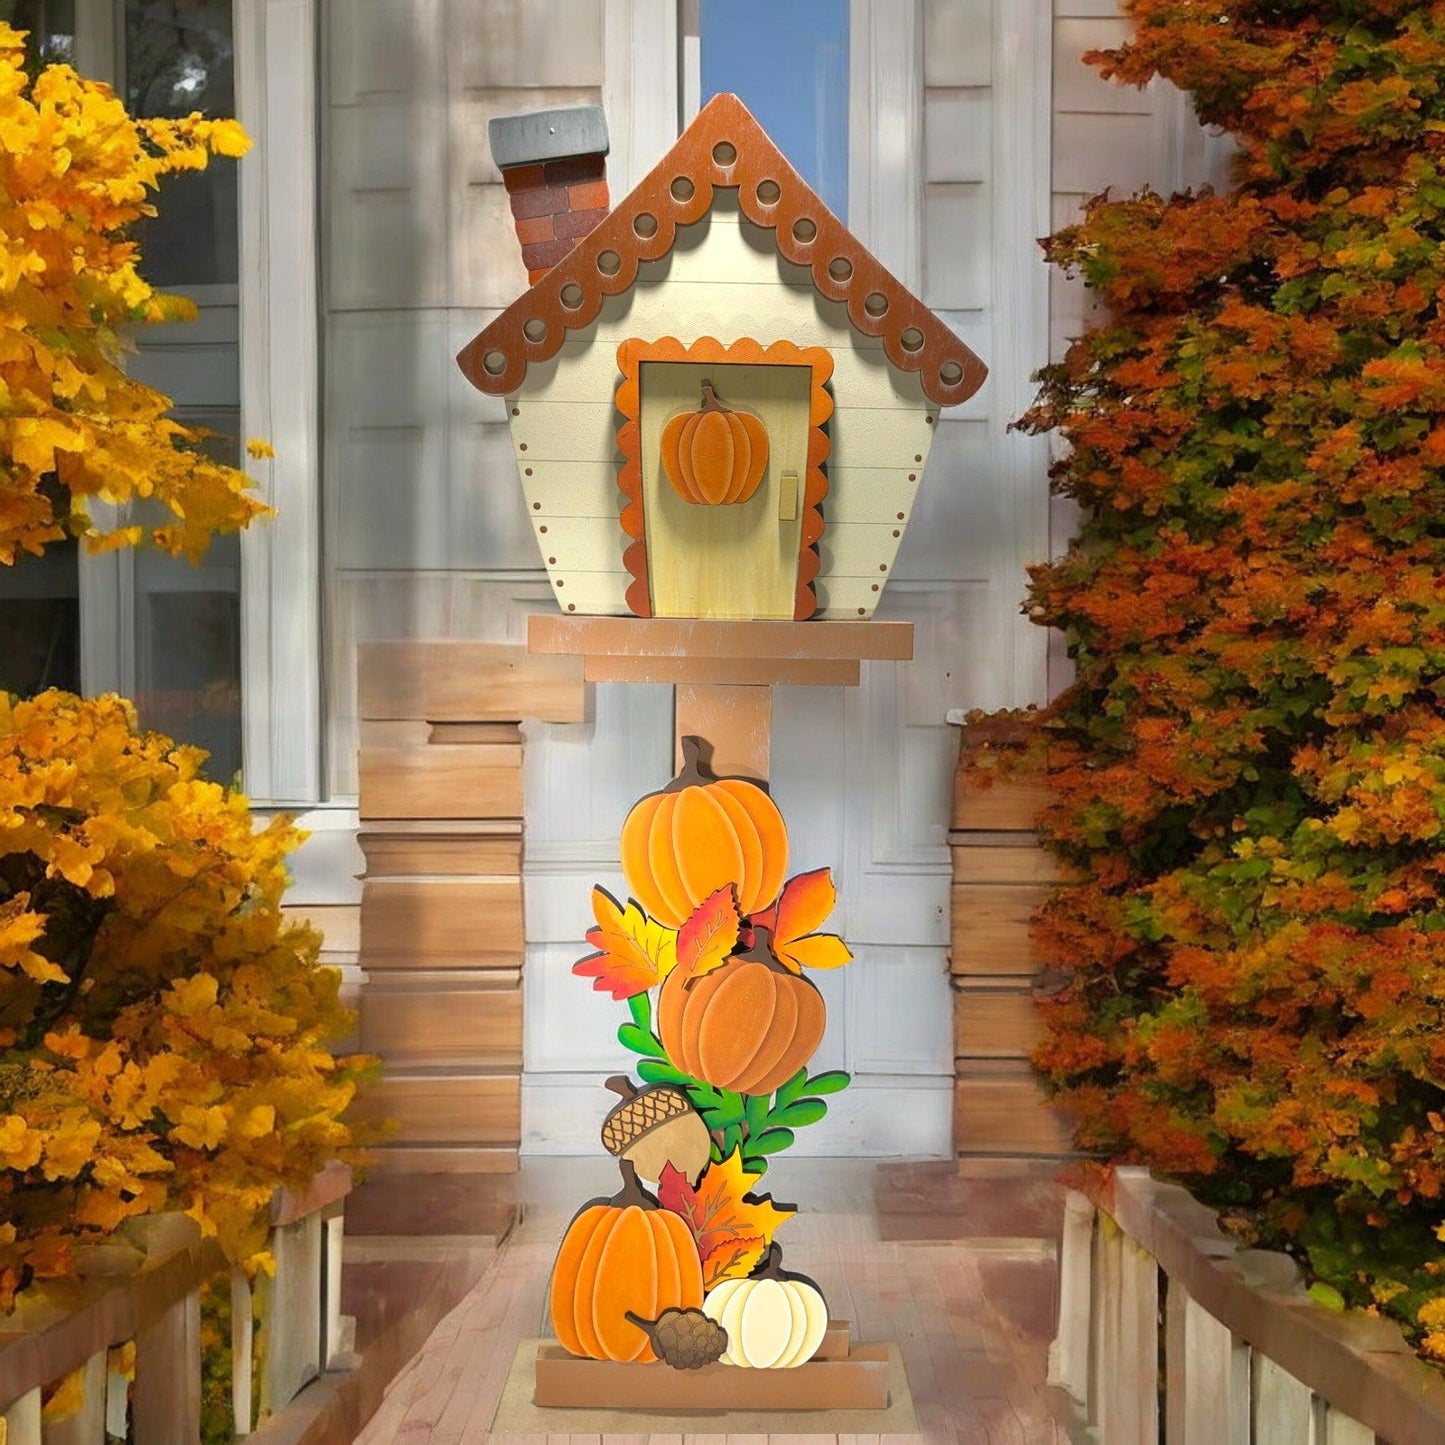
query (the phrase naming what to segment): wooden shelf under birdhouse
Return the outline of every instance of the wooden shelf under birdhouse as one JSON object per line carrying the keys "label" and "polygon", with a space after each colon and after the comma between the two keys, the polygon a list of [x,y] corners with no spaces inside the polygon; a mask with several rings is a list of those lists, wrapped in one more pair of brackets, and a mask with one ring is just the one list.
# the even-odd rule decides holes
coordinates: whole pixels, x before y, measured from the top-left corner
{"label": "wooden shelf under birdhouse", "polygon": [[904,622],[740,621],[692,619],[653,619],[536,614],[528,618],[528,648],[532,653],[581,655],[587,681],[621,681],[754,686],[788,685],[851,686],[859,683],[861,660],[907,661],[913,656],[913,624]]}
{"label": "wooden shelf under birdhouse", "polygon": [[858,686],[861,660],[907,661],[913,656],[913,623],[895,622],[669,619],[536,614],[528,618],[529,652],[582,656],[586,681],[670,682],[676,686],[675,750],[680,763],[682,737],[693,735],[707,739],[712,748],[712,766],[718,773],[766,780],[770,753],[771,690],[774,685]]}
{"label": "wooden shelf under birdhouse", "polygon": [[540,1407],[669,1410],[687,1413],[748,1410],[780,1410],[887,1409],[890,1358],[887,1345],[851,1345],[848,1321],[830,1321],[827,1334],[816,1355],[804,1365],[787,1369],[750,1369],[719,1363],[681,1371],[656,1362],[636,1364],[576,1357],[554,1342],[543,1343],[537,1350],[534,1403]]}

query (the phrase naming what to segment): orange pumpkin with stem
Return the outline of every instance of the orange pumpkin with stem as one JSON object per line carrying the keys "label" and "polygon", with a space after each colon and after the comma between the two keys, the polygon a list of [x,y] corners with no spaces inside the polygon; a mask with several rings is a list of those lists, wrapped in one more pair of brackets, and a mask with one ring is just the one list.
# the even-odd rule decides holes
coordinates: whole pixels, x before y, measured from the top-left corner
{"label": "orange pumpkin with stem", "polygon": [[682,1216],[664,1208],[637,1183],[634,1165],[624,1160],[621,1165],[624,1188],[610,1199],[593,1201],[574,1218],[562,1240],[549,1288],[552,1326],[559,1342],[573,1355],[629,1362],[651,1362],[657,1358],[647,1332],[627,1317],[631,1314],[650,1323],[668,1309],[700,1308],[704,1297],[700,1257],[693,1236]]}
{"label": "orange pumpkin with stem", "polygon": [[679,966],[664,980],[658,1000],[657,1032],[672,1065],[714,1087],[748,1095],[770,1095],[809,1062],[823,1037],[827,1011],[821,994],[811,981],[785,968],[772,954],[769,929],[755,925],[753,947],[697,978]]}
{"label": "orange pumpkin with stem", "polygon": [[699,411],[679,414],[664,426],[661,439],[662,469],[676,492],[688,502],[704,505],[745,503],[755,494],[769,458],[769,444],[765,425],[758,417],[729,409],[717,397],[709,380],[701,383],[703,402]]}
{"label": "orange pumpkin with stem", "polygon": [[669,928],[680,929],[700,904],[720,888],[735,884],[740,912],[745,917],[767,906],[779,895],[786,871],[788,843],[785,824],[775,803],[759,785],[742,778],[715,779],[702,773],[700,759],[701,738],[682,738],[683,770],[663,789],[640,800],[629,813],[621,833],[621,864],[632,896],[649,915]]}

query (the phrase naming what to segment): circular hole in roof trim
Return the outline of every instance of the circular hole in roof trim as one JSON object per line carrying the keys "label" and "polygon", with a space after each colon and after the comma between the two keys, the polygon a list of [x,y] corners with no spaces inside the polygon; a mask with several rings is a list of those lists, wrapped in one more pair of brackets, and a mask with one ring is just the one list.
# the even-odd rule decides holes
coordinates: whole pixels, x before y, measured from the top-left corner
{"label": "circular hole in roof trim", "polygon": [[939,373],[941,381],[948,386],[955,386],[962,380],[963,372],[962,366],[957,361],[948,361],[943,364]]}
{"label": "circular hole in roof trim", "polygon": [[633,223],[633,230],[639,238],[648,239],[654,236],[658,229],[658,222],[656,216],[648,212],[643,212],[638,214]]}
{"label": "circular hole in roof trim", "polygon": [[817,235],[817,226],[809,217],[801,217],[793,224],[792,234],[795,241],[805,244],[813,242]]}
{"label": "circular hole in roof trim", "polygon": [[670,191],[673,199],[681,203],[691,200],[696,192],[693,182],[687,176],[678,176],[671,182]]}
{"label": "circular hole in roof trim", "polygon": [[767,206],[774,206],[781,197],[781,188],[775,180],[765,179],[757,185],[755,194],[760,203]]}
{"label": "circular hole in roof trim", "polygon": [[904,350],[911,352],[916,352],[920,350],[924,343],[923,333],[916,327],[908,327],[901,333],[900,343]]}
{"label": "circular hole in roof trim", "polygon": [[523,330],[524,334],[528,340],[534,343],[541,343],[547,338],[548,328],[546,322],[540,318],[534,317],[529,319],[524,323]]}
{"label": "circular hole in roof trim", "polygon": [[621,257],[617,252],[610,250],[605,250],[597,256],[597,268],[600,273],[606,276],[615,276],[621,270]]}
{"label": "circular hole in roof trim", "polygon": [[507,364],[507,359],[504,353],[499,350],[494,350],[487,353],[483,361],[483,368],[489,375],[496,376],[501,374],[505,371]]}
{"label": "circular hole in roof trim", "polygon": [[562,287],[560,294],[561,305],[570,310],[577,310],[583,305],[584,295],[582,288],[577,283],[568,283]]}
{"label": "circular hole in roof trim", "polygon": [[833,259],[829,264],[828,271],[830,276],[836,281],[845,282],[852,278],[853,270],[853,265],[847,258],[839,256]]}
{"label": "circular hole in roof trim", "polygon": [[873,292],[868,295],[864,303],[865,312],[871,317],[876,318],[883,316],[887,312],[889,303],[887,298],[882,292]]}
{"label": "circular hole in roof trim", "polygon": [[715,145],[712,152],[713,161],[719,166],[725,168],[731,167],[737,160],[737,149],[730,141],[722,140]]}

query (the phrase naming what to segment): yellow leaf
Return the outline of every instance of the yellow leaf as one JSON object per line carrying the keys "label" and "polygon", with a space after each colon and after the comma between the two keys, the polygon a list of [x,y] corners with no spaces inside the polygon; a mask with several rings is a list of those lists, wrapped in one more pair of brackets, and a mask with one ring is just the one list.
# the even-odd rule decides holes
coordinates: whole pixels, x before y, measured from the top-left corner
{"label": "yellow leaf", "polygon": [[83,1367],[64,1376],[45,1402],[42,1411],[42,1418],[51,1425],[70,1419],[79,1413],[85,1404],[84,1371]]}
{"label": "yellow leaf", "polygon": [[610,992],[618,1001],[646,991],[664,979],[677,962],[677,934],[644,913],[631,899],[625,909],[602,888],[593,888],[593,909],[599,925],[586,933],[587,940],[597,951],[572,965],[574,975],[594,978],[593,990]]}

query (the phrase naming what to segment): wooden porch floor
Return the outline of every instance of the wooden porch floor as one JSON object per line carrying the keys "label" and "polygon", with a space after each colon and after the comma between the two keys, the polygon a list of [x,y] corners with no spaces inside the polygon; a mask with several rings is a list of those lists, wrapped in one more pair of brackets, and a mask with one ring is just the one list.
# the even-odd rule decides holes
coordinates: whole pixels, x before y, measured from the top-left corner
{"label": "wooden porch floor", "polygon": [[766,1187],[802,1211],[781,1234],[789,1266],[813,1276],[823,1289],[835,1316],[850,1318],[856,1339],[899,1343],[922,1434],[906,1436],[763,1435],[492,1435],[490,1426],[519,1340],[546,1333],[544,1289],[564,1224],[583,1202],[616,1188],[608,1160],[529,1162],[518,1179],[524,1212],[517,1227],[491,1258],[478,1282],[395,1378],[373,1420],[356,1439],[363,1445],[642,1445],[649,1439],[660,1445],[871,1445],[924,1441],[950,1445],[1064,1445],[1070,1435],[1055,1421],[1043,1383],[1048,1339],[1052,1336],[1059,1192],[1052,1183],[1052,1166],[919,1164],[784,1161],[768,1176]]}

